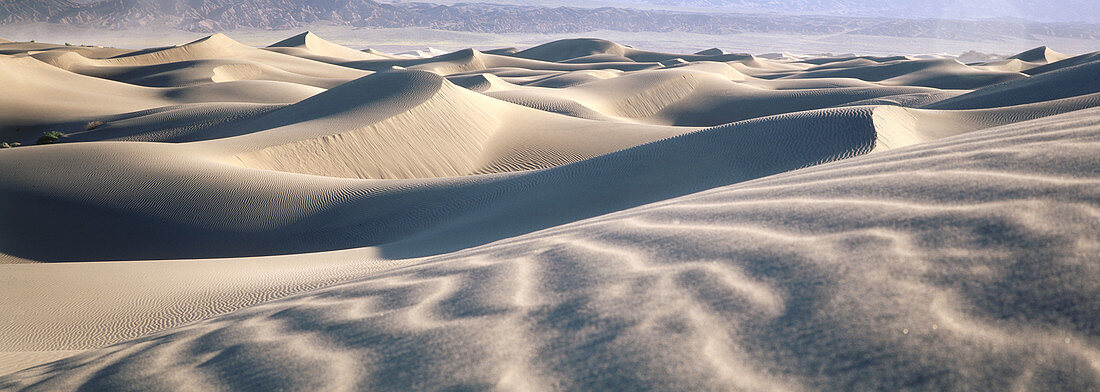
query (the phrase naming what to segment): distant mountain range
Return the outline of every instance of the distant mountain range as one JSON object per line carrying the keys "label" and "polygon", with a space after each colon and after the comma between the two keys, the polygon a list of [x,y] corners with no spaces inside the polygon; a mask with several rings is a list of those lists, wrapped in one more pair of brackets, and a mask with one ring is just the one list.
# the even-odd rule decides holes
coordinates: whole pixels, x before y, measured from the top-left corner
{"label": "distant mountain range", "polygon": [[1040,36],[1087,39],[1100,39],[1100,24],[1039,23],[1005,19],[973,21],[951,20],[861,18],[837,16],[801,16],[766,14],[701,13],[695,12],[607,7],[597,8],[555,7],[469,3],[447,5],[424,3],[381,3],[369,0],[106,0],[90,3],[77,3],[66,0],[0,0],[0,23],[45,22],[113,29],[158,25],[182,30],[202,32],[226,31],[239,28],[290,29],[321,22],[360,27],[422,27],[446,30],[497,33],[578,33],[599,30],[667,32],[674,31],[710,34],[761,32],[805,34],[827,34],[848,33],[904,37],[966,38],[1005,37],[1033,38]]}
{"label": "distant mountain range", "polygon": [[[970,1],[948,0],[727,0],[587,0],[585,4],[626,8],[658,9],[684,11],[763,13],[795,15],[818,15],[918,19],[923,18],[964,20],[998,18],[1014,18],[1042,22],[1057,22],[1100,23],[1100,0],[980,0]],[[500,3],[524,5],[569,5],[577,2],[566,0],[492,0]],[[463,0],[434,0],[445,3],[459,3]]]}

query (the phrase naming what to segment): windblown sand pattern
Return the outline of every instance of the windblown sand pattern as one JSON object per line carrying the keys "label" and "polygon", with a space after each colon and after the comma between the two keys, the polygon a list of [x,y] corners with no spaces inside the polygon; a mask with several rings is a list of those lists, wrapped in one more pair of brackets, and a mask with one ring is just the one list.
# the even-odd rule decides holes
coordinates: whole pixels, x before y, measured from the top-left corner
{"label": "windblown sand pattern", "polygon": [[[936,56],[823,58],[789,55],[773,60],[712,49],[693,54],[656,53],[591,39],[557,41],[525,50],[473,50],[418,56],[354,50],[305,33],[264,48],[248,47],[219,34],[179,46],[136,50],[0,42],[0,142],[24,144],[0,152],[0,375],[2,390],[854,390],[1099,390],[1100,382],[1100,54],[1069,56],[1042,47],[996,62],[967,64]],[[44,130],[67,133],[55,144],[32,146]]]}

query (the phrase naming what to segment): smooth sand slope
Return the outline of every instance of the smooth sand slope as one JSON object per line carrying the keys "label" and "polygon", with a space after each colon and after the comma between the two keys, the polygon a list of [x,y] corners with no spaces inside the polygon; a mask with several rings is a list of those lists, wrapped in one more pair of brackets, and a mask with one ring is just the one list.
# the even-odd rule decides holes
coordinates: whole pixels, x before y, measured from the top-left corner
{"label": "smooth sand slope", "polygon": [[[1094,278],[1100,273],[1100,98],[1095,55],[1068,56],[1042,46],[1000,63],[968,64],[934,56],[822,58],[733,54],[715,48],[688,55],[649,52],[597,39],[563,40],[523,50],[461,51],[430,56],[392,55],[346,48],[305,32],[265,48],[250,48],[220,34],[175,47],[129,51],[0,41],[0,81],[18,95],[0,95],[0,142],[24,144],[0,151],[0,370],[0,390],[394,390],[427,389],[594,390],[1092,390],[1100,387],[1100,287]],[[31,146],[43,131],[68,133],[53,145]]]}

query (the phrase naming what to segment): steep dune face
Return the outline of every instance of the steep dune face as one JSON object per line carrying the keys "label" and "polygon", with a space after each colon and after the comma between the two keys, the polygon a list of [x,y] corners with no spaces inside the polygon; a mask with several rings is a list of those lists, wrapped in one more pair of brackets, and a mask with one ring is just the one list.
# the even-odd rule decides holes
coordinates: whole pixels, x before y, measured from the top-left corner
{"label": "steep dune face", "polygon": [[[423,254],[427,248],[434,253],[454,250],[584,218],[702,190],[866,153],[875,146],[876,135],[870,107],[796,113],[740,122],[699,131],[647,144],[583,161],[500,181],[493,193],[501,195],[482,206],[446,218],[425,231],[383,247],[387,254],[397,258]],[[492,228],[471,232],[471,227]],[[519,191],[528,196],[509,196]]]}
{"label": "steep dune face", "polygon": [[1033,68],[1024,71],[1024,73],[1031,75],[1035,75],[1047,72],[1095,61],[1100,57],[1100,52],[1092,52],[1075,56],[1059,61],[1053,62]]}
{"label": "steep dune face", "polygon": [[461,88],[433,73],[418,71],[391,71],[368,76],[259,118],[242,129],[263,129],[231,139],[208,142],[215,149],[236,152],[229,162],[255,168],[351,178],[417,178],[458,176],[477,173],[543,168],[572,162],[692,130],[665,127],[620,125],[571,118],[501,102]]}
{"label": "steep dune face", "polygon": [[267,46],[266,50],[322,61],[329,60],[367,60],[388,58],[384,56],[375,55],[336,44],[323,39],[308,31]]}
{"label": "steep dune face", "polygon": [[595,39],[570,39],[551,42],[517,52],[512,56],[552,62],[556,62],[596,55],[608,55],[625,57],[629,49],[624,46],[607,40]]}
{"label": "steep dune face", "polygon": [[1015,59],[1027,62],[1044,64],[1057,62],[1072,57],[1067,55],[1057,52],[1045,46],[1041,46],[1017,54],[1008,58],[1011,59]]}
{"label": "steep dune face", "polygon": [[[1070,58],[1071,56],[1057,52],[1045,46],[1041,46],[1017,54],[1009,57],[1003,60],[983,62],[972,64],[978,68],[989,70],[996,70],[1020,72],[1031,75],[1043,72],[1053,68],[1048,65]],[[1037,68],[1039,68],[1035,71],[1030,71]]]}
{"label": "steep dune face", "polygon": [[[842,86],[828,87],[824,84],[804,84],[793,90],[786,82],[753,79],[724,64],[724,69],[689,67],[654,71],[593,81],[558,90],[518,88],[485,93],[493,97],[530,107],[550,106],[552,102],[563,102],[630,121],[658,124],[689,126],[713,126],[763,116],[829,107],[876,97],[934,91],[928,88],[875,86],[850,87]],[[582,115],[588,112],[578,110]]]}
{"label": "steep dune face", "polygon": [[1085,63],[1038,74],[1032,77],[999,84],[971,92],[963,95],[927,105],[928,108],[960,109],[987,108],[998,106],[1007,106],[1039,102],[1093,93],[1100,89],[1100,79],[1095,77],[1100,68],[1100,60]]}
{"label": "steep dune face", "polygon": [[[845,390],[1098,389],[1100,353],[1096,346],[1098,215],[1100,100],[1096,53],[1070,57],[1039,47],[1000,63],[965,65],[940,55],[816,57],[782,54],[755,56],[708,50],[693,54],[651,52],[597,39],[562,40],[523,50],[432,52],[413,56],[357,51],[304,32],[260,50],[217,35],[179,46],[133,51],[64,48],[46,44],[0,43],[0,103],[0,143],[23,145],[0,149],[0,309],[0,383],[4,390],[335,390],[406,389]],[[45,130],[67,133],[51,145],[31,146]]]}
{"label": "steep dune face", "polygon": [[[362,91],[396,91],[419,97],[386,97],[387,100],[408,101],[399,113],[375,122],[361,120],[362,116],[356,116],[356,123],[341,127],[329,124],[334,115],[319,117],[325,124],[298,123],[282,128],[275,128],[264,133],[298,133],[297,129],[325,129],[329,134],[270,146],[234,155],[242,165],[255,168],[352,178],[415,178],[465,175],[474,170],[485,145],[500,126],[500,119],[490,111],[494,102],[488,99],[468,99],[461,88],[446,82],[442,77],[427,73],[393,72],[367,78],[360,83],[349,83],[347,88]],[[343,96],[316,96],[313,105],[338,105],[350,100]],[[374,106],[388,104],[384,101],[363,103],[362,113],[375,113]],[[242,136],[240,143],[252,143],[266,134],[252,134],[258,137]],[[293,107],[285,109],[312,112],[313,106],[306,108]],[[338,94],[345,89],[325,93]]]}
{"label": "steep dune face", "polygon": [[[389,250],[396,254],[432,252],[464,247],[691,192],[864,153],[874,148],[877,139],[870,108],[847,108],[786,115],[726,125],[652,143],[545,171],[514,176],[371,184],[272,172],[258,172],[202,159],[227,160],[216,148],[203,148],[213,142],[185,145],[145,145],[133,142],[25,148],[6,157],[11,174],[4,181],[8,221],[15,222],[4,235],[4,252],[21,257],[48,260],[102,260],[164,257],[172,254],[186,258],[290,253],[295,249],[339,249],[380,244],[422,231],[428,231]],[[97,173],[118,173],[126,162],[140,163],[122,176],[89,175],[59,169],[78,166]],[[302,157],[315,139],[279,146]],[[156,200],[186,198],[186,207],[162,209]],[[70,239],[67,247],[48,247],[52,232]],[[285,161],[263,162],[270,155],[248,155],[257,164],[276,165]],[[415,168],[431,168],[431,156],[423,156]],[[435,203],[436,207],[407,210],[399,206]],[[522,164],[535,166],[546,157],[536,155]],[[61,226],[67,218],[84,222],[76,226]],[[239,144],[254,134],[224,140]],[[379,170],[394,167],[394,162],[383,162]],[[42,149],[59,150],[56,154],[36,153]],[[186,189],[177,189],[180,181],[192,184]],[[145,184],[139,189],[128,188],[127,183]],[[168,183],[156,178],[178,178]],[[610,143],[597,137],[592,142]],[[456,151],[452,161],[462,158]]]}
{"label": "steep dune face", "polygon": [[987,128],[1024,121],[1100,106],[1100,94],[1094,93],[1080,96],[1028,104],[982,109],[960,110],[938,110],[881,106],[875,108],[876,126],[878,133],[878,143],[875,149],[887,149],[925,142]]}

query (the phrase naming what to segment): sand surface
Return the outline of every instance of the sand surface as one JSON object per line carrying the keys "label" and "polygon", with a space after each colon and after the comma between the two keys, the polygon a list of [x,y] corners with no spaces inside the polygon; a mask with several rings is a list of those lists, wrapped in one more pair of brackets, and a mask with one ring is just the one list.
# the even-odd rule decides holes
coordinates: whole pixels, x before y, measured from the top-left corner
{"label": "sand surface", "polygon": [[[0,142],[23,145],[0,150],[0,384],[3,390],[943,390],[1098,390],[1100,381],[1100,54],[1069,56],[1042,46],[999,61],[966,64],[941,55],[817,57],[789,53],[759,57],[713,49],[691,54],[659,53],[594,39],[562,40],[522,50],[388,53],[344,47],[305,32],[258,49],[219,34],[176,46],[134,50],[0,41]],[[33,145],[48,130],[67,134],[54,144]]]}

